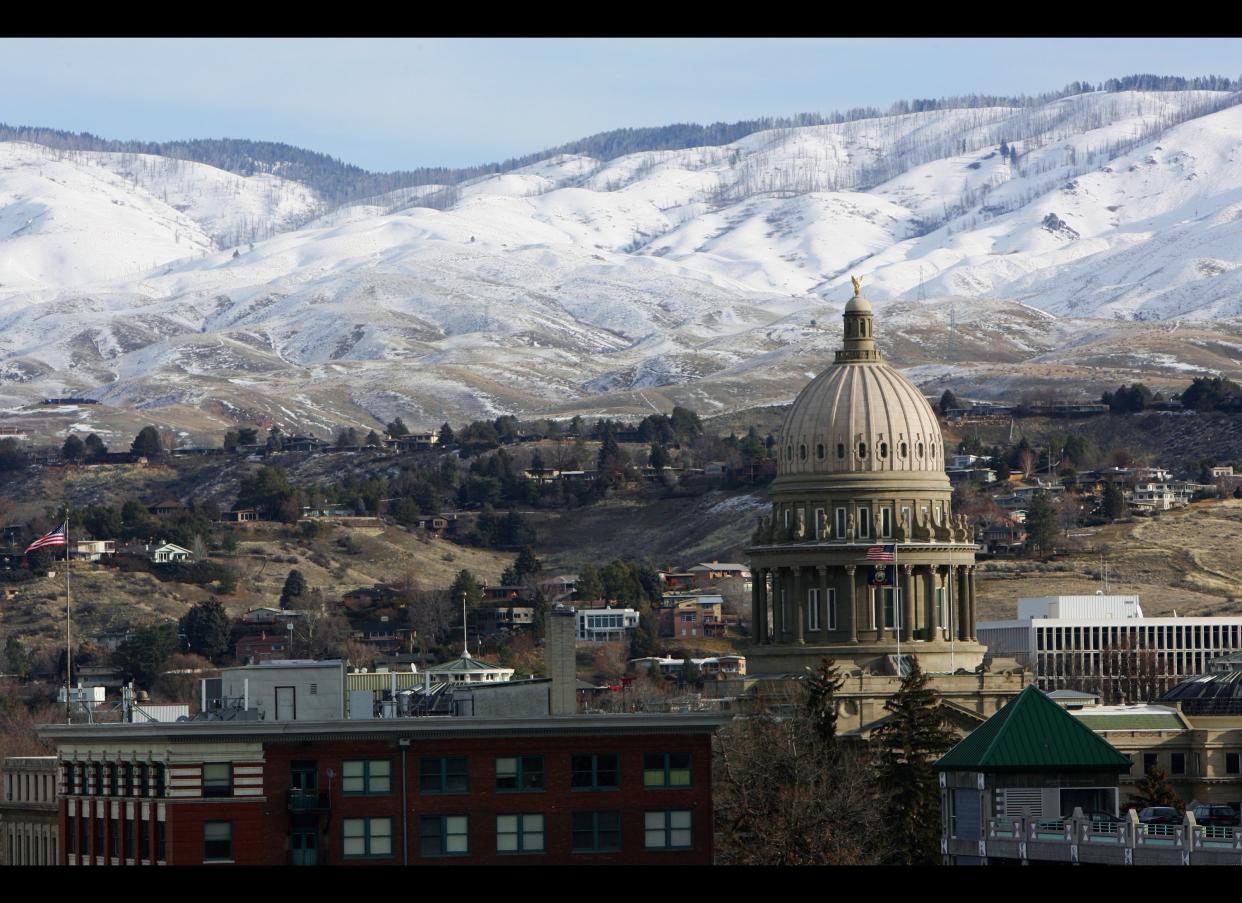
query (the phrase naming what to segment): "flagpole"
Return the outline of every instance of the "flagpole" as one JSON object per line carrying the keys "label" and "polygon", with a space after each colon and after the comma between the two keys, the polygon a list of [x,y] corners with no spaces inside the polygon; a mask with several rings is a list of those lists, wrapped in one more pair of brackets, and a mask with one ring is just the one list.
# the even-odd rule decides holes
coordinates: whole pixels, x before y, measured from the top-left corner
{"label": "flagpole", "polygon": [[71,625],[70,614],[70,556],[69,533],[69,510],[67,502],[65,508],[66,590],[66,715],[67,723],[71,723],[72,667]]}
{"label": "flagpole", "polygon": [[894,537],[893,552],[893,578],[894,622],[896,626],[897,676],[902,678],[901,667],[901,659],[900,638],[902,630],[902,612],[904,604],[899,587],[900,574],[898,564],[898,542]]}

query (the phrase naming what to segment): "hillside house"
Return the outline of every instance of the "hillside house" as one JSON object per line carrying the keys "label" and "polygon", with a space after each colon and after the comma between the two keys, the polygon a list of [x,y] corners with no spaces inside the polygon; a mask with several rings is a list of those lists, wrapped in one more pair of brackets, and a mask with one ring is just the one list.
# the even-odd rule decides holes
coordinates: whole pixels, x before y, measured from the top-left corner
{"label": "hillside house", "polygon": [[636,610],[605,608],[601,609],[580,609],[576,612],[577,628],[576,638],[581,642],[620,642],[628,640],[630,633],[638,626],[639,614]]}
{"label": "hillside house", "polygon": [[722,616],[723,599],[719,596],[705,596],[697,599],[687,599],[678,601],[674,607],[662,608],[659,614],[659,635],[663,637],[694,638],[720,636],[724,634],[724,624]]}
{"label": "hillside house", "polygon": [[413,629],[403,626],[395,620],[385,616],[377,619],[363,621],[351,627],[350,638],[354,641],[365,644],[381,652],[391,654],[408,648],[416,633]]}
{"label": "hillside house", "polygon": [[155,563],[186,562],[193,560],[193,552],[172,543],[165,543],[150,551],[151,561]]}
{"label": "hillside house", "polygon": [[116,544],[114,540],[78,540],[72,557],[79,560],[100,561],[104,555],[112,555],[116,553]]}
{"label": "hillside house", "polygon": [[255,664],[266,661],[289,660],[291,656],[291,634],[288,630],[276,629],[269,632],[265,630],[256,635],[244,636],[236,640],[235,653],[237,660],[244,664]]}
{"label": "hillside house", "polygon": [[1134,510],[1165,511],[1187,506],[1194,493],[1183,489],[1179,489],[1167,484],[1146,483],[1135,487],[1129,498],[1130,505]]}
{"label": "hillside house", "polygon": [[223,513],[220,518],[220,522],[225,523],[236,523],[257,521],[259,518],[257,509],[251,508],[245,508],[243,509],[237,509]]}
{"label": "hillside house", "polygon": [[535,611],[533,606],[502,603],[482,603],[471,614],[472,626],[479,635],[488,636],[529,628],[533,625]]}
{"label": "hillside house", "polygon": [[165,499],[147,507],[147,511],[151,514],[157,517],[169,517],[178,515],[188,510],[186,506],[178,500],[169,498]]}

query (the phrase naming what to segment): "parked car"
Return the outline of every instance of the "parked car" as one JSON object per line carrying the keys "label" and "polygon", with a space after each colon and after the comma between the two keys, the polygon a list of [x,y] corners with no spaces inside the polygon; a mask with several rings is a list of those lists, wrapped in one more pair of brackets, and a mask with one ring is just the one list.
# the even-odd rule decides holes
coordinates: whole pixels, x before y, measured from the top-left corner
{"label": "parked car", "polygon": [[1127,820],[1107,812],[1094,811],[1087,814],[1089,821],[1093,823],[1124,824]]}
{"label": "parked car", "polygon": [[1203,804],[1194,806],[1192,812],[1198,825],[1235,827],[1239,825],[1239,817],[1237,811],[1230,805],[1215,805]]}
{"label": "parked car", "polygon": [[1182,814],[1174,807],[1159,806],[1145,808],[1139,811],[1139,822],[1143,824],[1180,824],[1184,821]]}

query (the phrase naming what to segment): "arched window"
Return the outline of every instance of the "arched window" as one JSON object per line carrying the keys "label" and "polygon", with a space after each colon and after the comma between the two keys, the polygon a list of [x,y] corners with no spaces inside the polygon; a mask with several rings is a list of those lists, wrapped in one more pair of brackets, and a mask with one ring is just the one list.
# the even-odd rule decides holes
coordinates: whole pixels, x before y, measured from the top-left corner
{"label": "arched window", "polygon": [[886,442],[881,442],[879,446],[879,453],[881,459],[887,459],[888,455],[888,446]]}
{"label": "arched window", "polygon": [[837,443],[837,457],[842,460],[845,456],[845,447],[843,443]]}
{"label": "arched window", "polygon": [[805,444],[801,444],[799,447],[799,459],[804,461],[807,457],[807,448]]}
{"label": "arched window", "polygon": [[908,446],[906,442],[900,443],[899,451],[900,457],[904,458],[908,456]]}
{"label": "arched window", "polygon": [[866,443],[859,443],[858,448],[858,456],[861,458],[866,458],[867,452],[867,448]]}
{"label": "arched window", "polygon": [[821,443],[817,445],[817,458],[822,461],[825,457],[825,446]]}
{"label": "arched window", "polygon": [[920,459],[924,456],[924,444],[920,441],[917,446],[917,454]]}
{"label": "arched window", "polygon": [[793,447],[788,445],[787,450],[786,458],[791,461],[793,457]]}

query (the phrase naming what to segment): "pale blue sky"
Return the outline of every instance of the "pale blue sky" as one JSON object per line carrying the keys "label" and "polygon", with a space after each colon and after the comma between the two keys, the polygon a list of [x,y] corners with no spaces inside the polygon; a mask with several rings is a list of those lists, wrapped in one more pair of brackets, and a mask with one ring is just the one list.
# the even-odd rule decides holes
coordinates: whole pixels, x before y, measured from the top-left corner
{"label": "pale blue sky", "polygon": [[528,153],[606,129],[691,121],[700,123],[888,104],[895,100],[966,93],[1029,94],[1058,89],[1071,80],[1097,81],[1134,73],[1242,76],[1242,39],[849,39],[0,39],[0,122],[92,132],[110,138],[153,140],[226,137],[281,141],[327,153],[372,170],[483,163]]}

